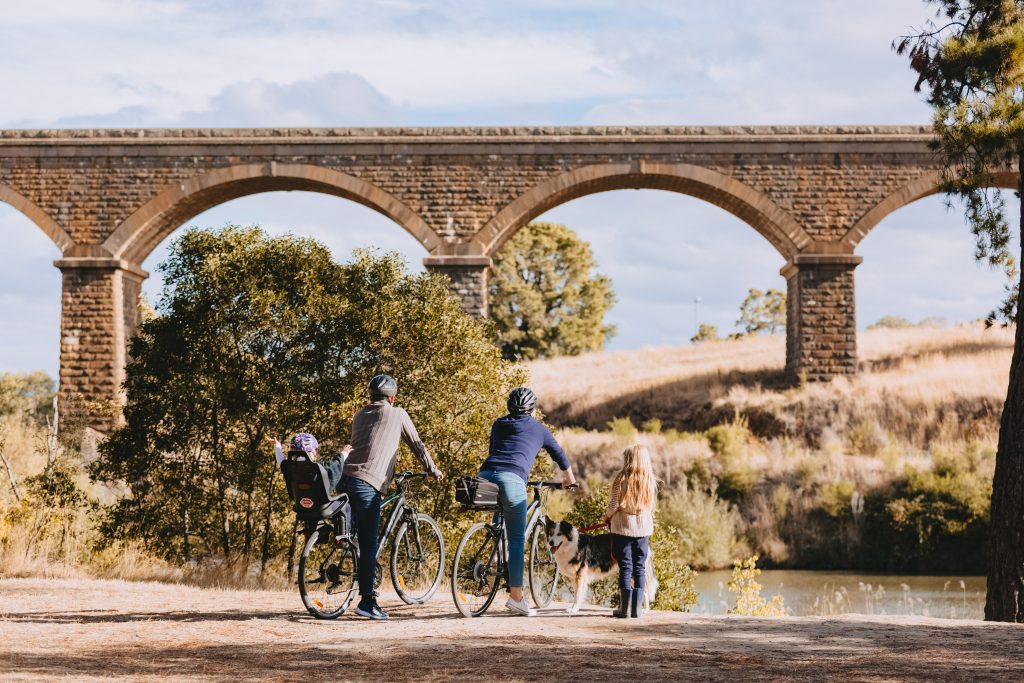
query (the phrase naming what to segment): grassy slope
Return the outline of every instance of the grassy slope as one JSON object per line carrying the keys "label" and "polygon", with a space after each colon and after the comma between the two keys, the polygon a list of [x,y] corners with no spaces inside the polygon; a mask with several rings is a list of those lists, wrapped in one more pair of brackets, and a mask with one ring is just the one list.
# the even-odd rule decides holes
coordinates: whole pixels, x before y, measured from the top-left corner
{"label": "grassy slope", "polygon": [[[803,436],[812,444],[828,428],[838,432],[863,419],[874,419],[905,441],[922,446],[933,441],[960,436],[960,430],[979,430],[978,436],[990,436],[1004,397],[1012,344],[1011,330],[966,326],[949,329],[918,328],[868,331],[859,336],[860,373],[856,378],[790,390],[783,382],[784,338],[762,337],[685,347],[666,347],[550,359],[529,364],[531,379],[549,419],[557,425],[601,430],[615,417],[628,417],[638,426],[651,417],[660,419],[666,427],[695,431],[731,420],[737,410],[746,415],[753,431],[760,436]],[[948,424],[953,418],[961,424]]]}

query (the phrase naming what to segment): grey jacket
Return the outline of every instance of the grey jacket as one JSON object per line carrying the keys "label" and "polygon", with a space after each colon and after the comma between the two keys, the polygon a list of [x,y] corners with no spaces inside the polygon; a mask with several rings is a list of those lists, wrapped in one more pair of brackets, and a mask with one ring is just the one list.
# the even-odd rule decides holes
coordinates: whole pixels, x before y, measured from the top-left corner
{"label": "grey jacket", "polygon": [[351,439],[352,450],[346,459],[343,474],[361,480],[383,493],[389,488],[394,472],[400,439],[407,445],[426,469],[436,476],[440,474],[420,438],[407,412],[401,408],[393,406],[384,398],[365,406],[354,416]]}

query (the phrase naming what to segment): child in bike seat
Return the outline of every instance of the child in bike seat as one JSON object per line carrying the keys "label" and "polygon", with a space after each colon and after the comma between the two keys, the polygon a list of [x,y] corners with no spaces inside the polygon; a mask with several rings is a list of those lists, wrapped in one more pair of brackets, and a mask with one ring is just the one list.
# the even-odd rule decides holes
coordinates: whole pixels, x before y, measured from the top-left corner
{"label": "child in bike seat", "polygon": [[[307,460],[318,463],[318,441],[312,434],[303,432],[293,436],[290,442],[287,456],[289,460]],[[334,490],[340,481],[346,457],[351,450],[351,446],[346,445],[344,449],[338,453],[336,458],[319,461],[327,473],[329,486]],[[267,436],[266,440],[274,445],[275,456],[278,468],[286,457],[281,444],[275,437]]]}

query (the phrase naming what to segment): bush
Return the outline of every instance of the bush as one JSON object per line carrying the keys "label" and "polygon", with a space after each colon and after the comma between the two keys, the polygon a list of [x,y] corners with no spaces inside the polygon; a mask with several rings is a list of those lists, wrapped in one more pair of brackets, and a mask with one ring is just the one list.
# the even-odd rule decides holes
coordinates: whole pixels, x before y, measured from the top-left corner
{"label": "bush", "polygon": [[712,493],[684,483],[660,500],[657,519],[662,529],[669,530],[675,545],[671,553],[680,563],[703,569],[712,569],[728,565],[739,544],[739,535],[742,521],[736,509]]}
{"label": "bush", "polygon": [[761,595],[762,586],[755,579],[762,571],[755,566],[759,558],[756,554],[745,560],[735,560],[731,579],[728,584],[728,590],[736,595],[736,601],[734,607],[729,609],[728,613],[749,616],[762,616],[777,617],[786,615],[783,595],[775,595],[769,601]]}
{"label": "bush", "polygon": [[607,423],[607,428],[610,433],[618,437],[625,439],[630,440],[636,437],[638,433],[636,428],[632,421],[627,417],[618,417],[611,420]]}
{"label": "bush", "polygon": [[869,492],[865,502],[865,542],[870,568],[893,571],[941,571],[945,573],[984,573],[986,566],[986,548],[989,522],[990,482],[986,476],[961,470],[936,472],[910,470],[891,486]]}

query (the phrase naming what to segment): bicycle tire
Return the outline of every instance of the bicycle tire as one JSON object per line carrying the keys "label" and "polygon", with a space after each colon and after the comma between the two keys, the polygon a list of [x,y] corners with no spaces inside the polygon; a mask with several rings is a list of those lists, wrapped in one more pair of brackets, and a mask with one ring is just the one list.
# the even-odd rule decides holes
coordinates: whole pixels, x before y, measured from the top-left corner
{"label": "bicycle tire", "polygon": [[[445,559],[445,544],[439,525],[431,516],[421,513],[414,513],[413,519],[417,530],[424,557],[417,560],[413,555],[419,551],[409,522],[403,522],[394,537],[391,550],[390,567],[391,579],[396,592],[401,600],[407,604],[422,604],[432,597],[441,584]],[[408,566],[398,567],[403,559],[408,561]]]}
{"label": "bicycle tire", "polygon": [[534,604],[538,609],[545,608],[551,603],[557,589],[559,578],[559,571],[546,538],[546,533],[544,525],[538,522],[533,525],[531,533],[527,535],[531,539],[528,562],[530,589]]}
{"label": "bicycle tire", "polygon": [[453,601],[461,614],[466,617],[478,617],[488,609],[497,593],[504,571],[503,560],[500,556],[500,545],[499,538],[488,524],[478,523],[469,529],[460,541],[455,554],[452,568],[451,583]]}
{"label": "bicycle tire", "polygon": [[317,543],[318,535],[323,532],[334,534],[331,526],[321,526],[305,541],[298,565],[298,580],[300,596],[304,605],[311,615],[319,619],[334,619],[344,614],[351,602],[355,592],[355,582],[358,563],[358,550],[348,539],[337,546],[332,536],[330,543]]}

